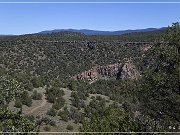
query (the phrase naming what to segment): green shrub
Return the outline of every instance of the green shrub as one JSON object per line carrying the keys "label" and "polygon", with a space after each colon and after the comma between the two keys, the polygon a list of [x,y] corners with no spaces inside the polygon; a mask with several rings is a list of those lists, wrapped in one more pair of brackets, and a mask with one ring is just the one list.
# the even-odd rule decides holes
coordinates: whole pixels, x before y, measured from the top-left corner
{"label": "green shrub", "polygon": [[96,96],[96,100],[100,100],[98,101],[102,100],[102,97],[101,96]]}
{"label": "green shrub", "polygon": [[50,131],[52,129],[48,126],[45,126],[43,129],[46,131]]}
{"label": "green shrub", "polygon": [[48,102],[50,103],[54,103],[55,102],[55,98],[56,98],[54,94],[52,93],[47,93],[47,96],[46,94]]}
{"label": "green shrub", "polygon": [[46,113],[51,116],[56,116],[56,110],[52,108]]}
{"label": "green shrub", "polygon": [[43,85],[42,79],[39,77],[33,77],[31,80],[31,82],[34,88],[42,87]]}
{"label": "green shrub", "polygon": [[15,101],[15,103],[14,107],[18,108],[22,108],[22,103],[20,99],[18,97]]}
{"label": "green shrub", "polygon": [[42,98],[42,94],[37,92],[38,91],[34,90],[32,96],[31,96],[33,100],[41,100]]}
{"label": "green shrub", "polygon": [[59,111],[58,116],[60,116],[63,121],[67,122],[69,118],[69,111],[67,110],[63,110],[65,111]]}
{"label": "green shrub", "polygon": [[58,98],[63,96],[64,95],[64,91],[62,89],[61,91],[59,87],[53,87],[51,88],[46,90],[46,94],[48,102],[52,103],[56,103],[55,102]]}
{"label": "green shrub", "polygon": [[35,117],[32,115],[28,116],[25,117],[31,121],[35,121]]}
{"label": "green shrub", "polygon": [[53,120],[52,119],[49,123],[49,125],[54,126],[56,126],[56,122]]}
{"label": "green shrub", "polygon": [[[28,117],[22,115],[21,112],[22,111],[17,112],[13,111],[11,111],[7,108],[5,109],[1,108],[0,111],[0,129],[1,133],[2,131],[7,133],[8,132],[35,132],[37,131],[37,127],[36,123],[33,119],[27,118]],[[4,132],[3,134],[5,134]]]}
{"label": "green shrub", "polygon": [[32,100],[31,97],[30,97],[28,92],[26,91],[25,90],[22,94],[21,99],[22,104],[27,105],[29,108],[32,104]]}
{"label": "green shrub", "polygon": [[25,84],[24,88],[29,91],[32,91],[33,90],[33,86],[32,83],[29,83]]}
{"label": "green shrub", "polygon": [[50,123],[51,119],[48,117],[43,117],[42,119],[41,117],[41,122],[45,123],[46,125]]}
{"label": "green shrub", "polygon": [[67,125],[66,129],[72,131],[73,130],[73,126],[71,125]]}
{"label": "green shrub", "polygon": [[53,108],[57,110],[61,109],[64,105],[65,104],[65,100],[61,97],[62,98],[58,98],[55,102],[52,107]]}

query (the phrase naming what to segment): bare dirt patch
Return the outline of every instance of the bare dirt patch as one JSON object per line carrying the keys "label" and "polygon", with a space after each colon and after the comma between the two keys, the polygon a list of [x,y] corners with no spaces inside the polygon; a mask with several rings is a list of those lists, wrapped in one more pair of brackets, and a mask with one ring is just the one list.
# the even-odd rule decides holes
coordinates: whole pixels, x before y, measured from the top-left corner
{"label": "bare dirt patch", "polygon": [[33,102],[31,107],[28,107],[23,105],[23,113],[27,115],[40,116],[42,116],[46,114],[49,109],[50,107],[51,109],[52,104],[48,103],[46,99],[45,92],[45,87],[38,87],[40,88],[36,88],[32,90],[37,90],[37,92],[42,94],[42,100],[33,100]]}
{"label": "bare dirt patch", "polygon": [[39,111],[37,110],[43,107],[47,104],[47,100],[46,99],[45,94],[43,94],[41,104],[38,106],[29,111],[27,114],[34,114],[32,113]]}

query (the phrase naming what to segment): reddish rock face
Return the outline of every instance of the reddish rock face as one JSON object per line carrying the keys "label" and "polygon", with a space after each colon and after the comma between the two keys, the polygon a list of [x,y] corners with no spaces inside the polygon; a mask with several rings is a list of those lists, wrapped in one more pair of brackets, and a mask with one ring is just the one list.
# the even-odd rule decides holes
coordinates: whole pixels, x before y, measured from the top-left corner
{"label": "reddish rock face", "polygon": [[135,65],[131,64],[133,63],[129,61],[127,61],[122,68],[121,77],[122,80],[129,79],[137,79],[140,75],[138,71],[136,70]]}
{"label": "reddish rock face", "polygon": [[73,77],[74,80],[86,80],[91,81],[96,80],[101,77],[111,77],[116,76],[119,71],[119,70],[121,66],[121,64],[112,64],[114,65],[100,66],[94,67],[91,69],[87,71],[81,73],[74,76]]}
{"label": "reddish rock face", "polygon": [[135,67],[129,59],[124,65],[120,64],[114,64],[105,66],[101,66],[93,67],[93,68],[89,70],[76,75],[72,77],[75,80],[82,80],[86,81],[85,80],[90,82],[91,83],[103,77],[114,77],[118,78],[117,77],[122,80],[129,79],[136,79],[140,76],[139,72],[135,69]]}

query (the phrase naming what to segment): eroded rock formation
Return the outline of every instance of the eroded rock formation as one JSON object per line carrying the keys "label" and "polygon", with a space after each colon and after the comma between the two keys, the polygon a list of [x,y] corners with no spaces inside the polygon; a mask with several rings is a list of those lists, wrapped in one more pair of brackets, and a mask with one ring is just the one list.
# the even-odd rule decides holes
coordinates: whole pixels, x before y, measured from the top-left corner
{"label": "eroded rock formation", "polygon": [[94,67],[91,69],[87,71],[81,73],[74,76],[73,77],[74,80],[86,80],[91,81],[99,79],[97,78],[106,77],[111,77],[116,76],[120,69],[122,64],[111,64],[113,65],[102,66],[98,66]]}
{"label": "eroded rock formation", "polygon": [[86,81],[85,80],[90,82],[91,83],[103,77],[108,77],[106,78],[115,77],[117,79],[123,80],[128,79],[137,79],[140,75],[138,71],[136,69],[134,65],[131,60],[129,60],[124,64],[118,63],[110,65],[104,66],[99,66],[93,67],[93,68],[89,70],[76,75],[72,77],[75,80],[82,80]]}
{"label": "eroded rock formation", "polygon": [[120,78],[123,80],[128,79],[137,79],[140,75],[140,73],[136,70],[135,65],[131,62],[133,61],[129,60],[123,65],[121,72]]}

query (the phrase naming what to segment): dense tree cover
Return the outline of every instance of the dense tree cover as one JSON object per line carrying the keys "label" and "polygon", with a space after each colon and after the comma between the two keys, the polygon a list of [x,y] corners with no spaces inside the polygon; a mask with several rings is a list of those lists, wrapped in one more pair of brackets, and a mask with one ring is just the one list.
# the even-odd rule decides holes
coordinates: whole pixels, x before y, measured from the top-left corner
{"label": "dense tree cover", "polygon": [[67,125],[66,129],[71,131],[72,129],[73,131],[73,126],[71,125]]}
{"label": "dense tree cover", "polygon": [[47,117],[41,117],[43,118],[39,119],[37,123],[40,125],[43,124],[41,125],[45,125],[56,126],[56,122],[52,119],[46,116]]}
{"label": "dense tree cover", "polygon": [[46,113],[51,116],[56,116],[57,112],[55,109],[52,108]]}
{"label": "dense tree cover", "polygon": [[55,101],[52,107],[53,108],[57,110],[61,109],[64,105],[65,103],[65,102],[64,98],[60,97],[58,97]]}
{"label": "dense tree cover", "polygon": [[15,106],[17,108],[22,108],[22,103],[20,99],[18,98],[16,98],[15,103],[14,107]]}
{"label": "dense tree cover", "polygon": [[25,92],[23,87],[21,85],[21,83],[20,83],[10,76],[9,75],[3,76],[1,76],[0,81],[0,108],[0,131],[5,132],[28,132],[37,131],[37,126],[34,120],[31,120],[23,116],[21,111],[17,112],[12,112],[8,107],[8,103],[16,99],[16,104],[15,102],[16,107],[21,108],[22,106],[21,102],[18,98],[22,98],[23,93]]}
{"label": "dense tree cover", "polygon": [[102,110],[102,111],[97,114],[92,114],[90,118],[86,119],[84,123],[83,122],[83,127],[82,131],[89,132],[133,132],[138,131],[138,127],[131,116],[126,112],[124,112],[117,108],[111,107],[109,107]]}
{"label": "dense tree cover", "polygon": [[[98,65],[105,65],[117,63],[123,63],[124,58],[133,57],[131,58],[141,57],[142,53],[142,47],[150,44],[149,43],[143,44],[136,43],[132,44],[128,44],[125,42],[120,42],[115,40],[113,41],[96,41],[92,42],[87,39],[82,41],[72,42],[71,41],[67,42],[53,42],[57,40],[53,39],[51,43],[46,40],[38,41],[39,40],[36,36],[34,43],[30,35],[29,40],[24,39],[23,37],[19,37],[15,40],[1,41],[0,44],[0,50],[1,56],[0,63],[2,63],[2,67],[9,70],[15,70],[16,74],[21,72],[21,74],[27,74],[20,77],[25,80],[21,80],[26,82],[27,88],[32,87],[30,86],[37,87],[42,86],[42,84],[49,84],[51,80],[57,79],[64,80],[72,76],[85,70],[89,70],[92,67]],[[93,48],[89,46],[95,46]]]}
{"label": "dense tree cover", "polygon": [[5,132],[34,132],[32,131],[36,132],[37,130],[37,124],[36,126],[35,121],[31,121],[31,120],[27,118],[22,116],[21,113],[22,112],[13,112],[9,110],[5,109],[0,109],[0,120],[1,118],[0,125],[0,131]]}
{"label": "dense tree cover", "polygon": [[60,116],[62,120],[67,122],[70,118],[70,113],[68,109],[67,110],[67,106],[66,108],[65,106],[63,111],[59,111],[58,114],[58,116]]}
{"label": "dense tree cover", "polygon": [[83,125],[81,129],[82,131],[89,132],[135,132],[139,131],[140,128],[137,122],[135,121],[131,112],[128,112],[115,103],[107,107],[106,107],[105,103],[105,99],[104,99],[97,97],[95,98],[93,98],[91,102],[89,104],[85,109],[85,117],[83,121]]}
{"label": "dense tree cover", "polygon": [[59,87],[50,87],[52,88],[47,88],[46,93],[48,102],[57,104],[58,102],[60,106],[57,108],[61,107],[60,108],[64,105],[64,101],[62,97],[64,95],[64,91],[59,89],[61,88]]}
{"label": "dense tree cover", "polygon": [[139,89],[139,93],[138,95],[140,100],[142,112],[143,112],[148,115],[157,123],[161,123],[159,127],[154,130],[167,131],[167,126],[174,126],[177,128],[174,130],[178,130],[178,126],[180,122],[180,113],[179,115],[180,109],[180,78],[179,80],[180,74],[180,52],[179,48],[180,44],[180,28],[179,23],[174,23],[173,26],[168,29],[167,34],[163,39],[161,43],[158,43],[154,46],[149,54],[148,58],[149,58],[151,62],[149,67],[141,80]]}
{"label": "dense tree cover", "polygon": [[31,96],[33,100],[41,100],[42,98],[42,94],[37,92],[37,90],[34,90],[32,95]]}
{"label": "dense tree cover", "polygon": [[44,86],[43,81],[42,83],[42,78],[38,77],[40,78],[36,77],[33,77],[31,80],[32,85],[35,89],[36,88]]}
{"label": "dense tree cover", "polygon": [[[1,78],[0,82],[1,86],[0,97],[1,104],[4,105],[15,99],[15,106],[21,108],[22,104],[30,106],[32,102],[32,98],[37,99],[38,95],[38,91],[31,96],[28,91],[32,91],[35,88],[46,86],[46,94],[48,102],[53,103],[52,107],[47,113],[50,117],[55,116],[64,121],[72,120],[76,123],[82,123],[81,131],[146,131],[177,131],[180,121],[179,111],[180,105],[180,92],[179,88],[180,58],[180,31],[179,24],[177,23],[167,29],[167,35],[163,35],[165,30],[161,31],[142,33],[134,33],[117,36],[92,36],[88,37],[82,34],[76,33],[56,33],[44,35],[27,35],[15,37],[0,37],[0,74]],[[103,80],[99,80],[90,85],[88,82],[73,81],[72,76],[83,71],[88,70],[97,65],[107,65],[117,63],[124,63],[127,58],[131,58],[140,71],[141,77],[137,80],[116,80],[116,77]],[[62,96],[64,95],[63,87],[67,87],[72,91],[71,96],[72,106],[70,110],[64,107],[65,101]],[[114,103],[108,106],[106,100],[100,96],[93,97],[89,99],[89,94],[95,94],[108,96]],[[47,118],[42,118],[39,122],[50,125],[55,125]],[[151,41],[153,43],[139,43],[139,41]],[[176,130],[169,129],[169,126],[174,126]],[[155,39],[162,36],[164,38]],[[138,41],[134,43],[128,41]],[[9,77],[4,77],[7,73]],[[71,130],[70,126],[66,129]],[[144,52],[144,49],[150,48]],[[3,90],[9,90],[8,93]],[[18,82],[22,82],[20,86]],[[48,128],[44,130],[51,130]]]}
{"label": "dense tree cover", "polygon": [[21,95],[20,99],[22,103],[23,104],[28,106],[29,108],[32,104],[32,99],[28,92],[26,91],[24,91]]}
{"label": "dense tree cover", "polygon": [[[126,102],[128,102],[130,103],[132,108],[134,108],[136,103],[138,103],[138,100],[136,96],[137,86],[138,82],[134,80],[126,80],[122,81],[113,79],[109,80],[105,80],[101,79],[103,80],[99,80],[93,83],[93,85],[89,85],[88,83],[84,82],[79,82],[73,83],[76,87],[77,91],[73,91],[71,94],[73,105],[78,108],[84,108],[85,105],[84,102],[89,96],[89,93],[94,94],[101,94],[110,97],[110,99],[117,102],[122,104]],[[96,100],[98,100],[97,98]]]}
{"label": "dense tree cover", "polygon": [[[92,85],[92,86],[89,90],[94,93],[98,93],[110,96],[114,100],[119,102],[126,101],[121,105],[125,111],[124,115],[121,108],[119,111],[116,109],[115,113],[119,114],[114,114],[113,109],[109,108],[106,109],[104,103],[106,102],[98,102],[94,97],[91,103],[86,107],[85,111],[87,116],[83,125],[82,131],[134,131],[174,131],[179,131],[180,116],[179,114],[180,102],[180,83],[179,79],[180,71],[180,54],[179,50],[180,40],[180,28],[179,23],[175,23],[174,25],[167,30],[167,34],[156,43],[142,59],[143,60],[147,61],[147,64],[143,71],[142,77],[138,80],[133,82],[133,81],[122,82],[114,83],[117,81],[105,81],[101,80]],[[132,116],[127,118],[128,113],[133,113],[138,112],[142,113],[134,118]],[[109,112],[109,114],[103,112],[105,111]],[[124,98],[120,101],[119,98]],[[122,113],[118,113],[120,111]],[[117,92],[114,91],[117,90]]]}
{"label": "dense tree cover", "polygon": [[18,82],[14,79],[9,76],[1,76],[0,79],[0,105],[6,105],[11,101],[15,99],[15,97],[20,97],[21,95],[24,91],[24,90],[20,83]]}

